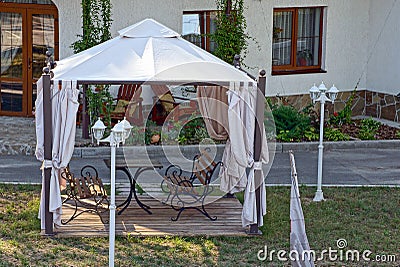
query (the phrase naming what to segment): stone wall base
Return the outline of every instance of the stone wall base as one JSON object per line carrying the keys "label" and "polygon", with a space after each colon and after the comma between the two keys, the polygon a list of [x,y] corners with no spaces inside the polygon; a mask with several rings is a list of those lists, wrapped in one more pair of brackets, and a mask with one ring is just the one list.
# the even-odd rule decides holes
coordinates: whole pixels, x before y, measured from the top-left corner
{"label": "stone wall base", "polygon": [[[364,115],[396,122],[399,122],[400,118],[400,97],[366,90],[361,90],[356,92],[353,102],[352,109],[352,116]],[[304,95],[278,96],[270,97],[269,98],[272,104],[280,104],[291,105],[299,111],[313,105],[309,95]],[[344,108],[352,93],[351,91],[347,92],[340,92],[334,104],[326,103],[325,107],[326,109],[326,116],[328,117],[335,112],[339,112]],[[319,105],[317,102],[314,106],[317,111],[319,111]]]}

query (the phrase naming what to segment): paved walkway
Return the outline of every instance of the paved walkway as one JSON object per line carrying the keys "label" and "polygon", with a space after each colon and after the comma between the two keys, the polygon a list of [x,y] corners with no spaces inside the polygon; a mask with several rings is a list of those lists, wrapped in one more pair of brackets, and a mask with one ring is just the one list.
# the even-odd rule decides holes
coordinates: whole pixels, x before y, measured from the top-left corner
{"label": "paved walkway", "polygon": [[[36,144],[35,122],[35,118],[18,117],[0,116],[0,155],[34,155]],[[86,143],[88,141],[81,139],[81,129],[77,127],[76,144]]]}
{"label": "paved walkway", "polygon": [[[400,186],[400,141],[371,141],[369,142],[348,142],[326,143],[324,154],[323,185],[387,185]],[[40,183],[41,179],[40,168],[41,163],[37,161],[33,155],[35,144],[34,118],[21,118],[0,116],[0,182]],[[307,143],[305,144],[278,144],[276,153],[267,176],[267,184],[290,184],[290,170],[289,157],[287,151],[291,149],[294,151],[300,184],[315,185],[317,174],[317,143]],[[109,148],[98,149],[82,148],[77,148],[71,163],[72,172],[78,173],[82,166],[89,164],[97,167],[101,176],[105,182],[109,182],[109,172],[102,159],[109,157]],[[171,161],[180,161],[177,155],[173,154],[170,159],[159,156],[152,146],[150,154],[156,157],[167,167]],[[158,182],[161,177],[148,172],[144,179],[148,182]],[[126,178],[123,173],[117,173],[117,181],[125,182]],[[80,129],[78,129],[77,142],[82,142]]]}

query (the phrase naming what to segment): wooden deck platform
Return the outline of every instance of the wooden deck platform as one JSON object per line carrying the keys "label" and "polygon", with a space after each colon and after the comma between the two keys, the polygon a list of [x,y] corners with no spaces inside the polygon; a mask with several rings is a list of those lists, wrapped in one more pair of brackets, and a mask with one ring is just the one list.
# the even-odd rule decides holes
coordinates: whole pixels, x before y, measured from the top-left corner
{"label": "wooden deck platform", "polygon": [[[206,205],[206,210],[213,216],[217,216],[217,220],[213,222],[197,211],[192,209],[185,210],[177,222],[171,221],[171,217],[175,217],[177,212],[170,207],[147,195],[144,195],[139,197],[143,202],[151,207],[152,215],[148,214],[142,209],[132,200],[131,205],[124,211],[122,215],[117,215],[116,220],[116,234],[122,236],[132,235],[141,236],[164,236],[168,235],[179,236],[246,236],[245,231],[241,224],[241,218],[242,206],[236,198],[221,198],[212,203]],[[77,237],[100,236],[108,236],[108,224],[103,224],[98,215],[89,213],[84,213],[69,223],[55,229],[56,237]],[[63,218],[69,218],[74,210],[70,207],[63,205]],[[121,203],[125,198],[125,196],[117,196],[117,203]],[[108,213],[106,213],[105,220],[108,221]]]}

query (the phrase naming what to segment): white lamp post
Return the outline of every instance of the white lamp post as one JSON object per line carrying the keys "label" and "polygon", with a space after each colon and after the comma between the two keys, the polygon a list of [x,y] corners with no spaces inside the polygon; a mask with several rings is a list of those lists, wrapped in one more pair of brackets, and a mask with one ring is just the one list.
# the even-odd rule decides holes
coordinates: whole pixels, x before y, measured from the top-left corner
{"label": "white lamp post", "polygon": [[110,134],[109,138],[104,139],[100,140],[103,136],[105,128],[106,128],[100,118],[99,119],[92,128],[93,134],[99,144],[101,142],[106,142],[110,143],[111,151],[111,202],[109,207],[110,211],[109,230],[109,267],[114,266],[115,242],[115,212],[116,208],[115,201],[115,172],[116,150],[116,146],[117,148],[122,141],[124,143],[126,138],[128,138],[132,127],[128,121],[124,119],[123,123],[120,122],[113,127]]}
{"label": "white lamp post", "polygon": [[320,102],[320,130],[319,143],[318,150],[319,148],[318,159],[318,173],[317,190],[315,196],[313,200],[317,202],[324,200],[322,189],[322,170],[323,148],[323,141],[324,119],[324,106],[326,101],[329,101],[333,103],[336,98],[339,91],[334,85],[327,91],[326,85],[322,82],[320,86],[318,87],[314,84],[309,91],[310,92],[310,96],[314,103],[318,101]]}
{"label": "white lamp post", "polygon": [[100,141],[101,138],[103,137],[106,127],[99,117],[98,119],[94,125],[93,124],[92,131],[93,135],[97,141],[97,145],[99,145]]}
{"label": "white lamp post", "polygon": [[120,123],[124,129],[124,135],[122,143],[125,144],[126,139],[128,138],[131,132],[131,129],[134,127],[132,126],[131,125],[128,120],[127,121],[125,116],[124,118]]}

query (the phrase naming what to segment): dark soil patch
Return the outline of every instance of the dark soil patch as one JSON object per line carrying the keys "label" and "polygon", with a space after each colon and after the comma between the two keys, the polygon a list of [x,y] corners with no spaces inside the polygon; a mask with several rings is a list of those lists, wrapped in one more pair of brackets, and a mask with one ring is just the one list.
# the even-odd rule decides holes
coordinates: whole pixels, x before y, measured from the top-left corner
{"label": "dark soil patch", "polygon": [[[378,140],[385,140],[400,139],[396,132],[400,131],[400,130],[394,127],[393,127],[381,124],[375,135],[375,139]],[[341,132],[348,135],[353,138],[358,139],[358,134],[361,128],[361,121],[359,120],[355,120],[351,122],[353,123],[347,124],[343,124],[341,128]]]}

